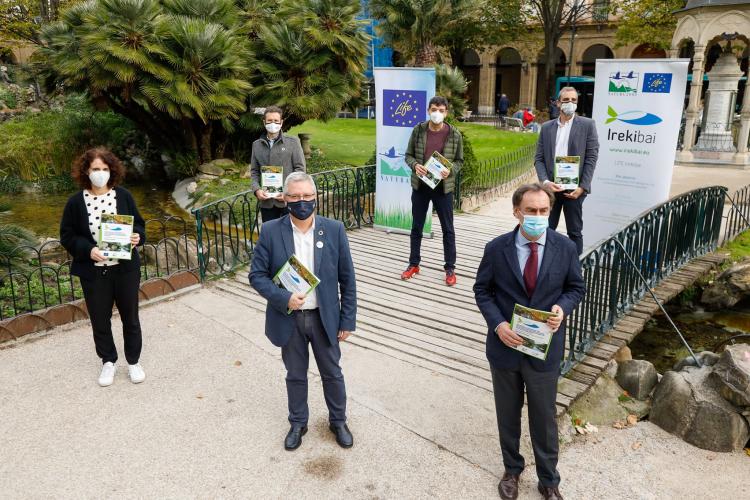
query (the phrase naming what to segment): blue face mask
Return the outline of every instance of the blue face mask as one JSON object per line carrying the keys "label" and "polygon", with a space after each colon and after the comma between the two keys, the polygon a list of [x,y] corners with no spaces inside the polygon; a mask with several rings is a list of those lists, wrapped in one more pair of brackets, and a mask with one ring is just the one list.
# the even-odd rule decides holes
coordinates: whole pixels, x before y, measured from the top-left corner
{"label": "blue face mask", "polygon": [[548,216],[543,216],[523,215],[522,230],[529,236],[533,238],[541,236],[547,229],[549,225]]}
{"label": "blue face mask", "polygon": [[300,220],[305,220],[309,218],[313,213],[315,209],[316,204],[316,200],[307,201],[303,200],[296,201],[287,203],[288,208],[291,214],[296,218]]}

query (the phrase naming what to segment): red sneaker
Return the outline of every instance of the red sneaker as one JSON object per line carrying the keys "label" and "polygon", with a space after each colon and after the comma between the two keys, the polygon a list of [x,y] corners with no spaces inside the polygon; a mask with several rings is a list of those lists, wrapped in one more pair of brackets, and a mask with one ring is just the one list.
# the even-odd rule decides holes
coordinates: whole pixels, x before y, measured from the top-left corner
{"label": "red sneaker", "polygon": [[456,276],[454,271],[452,270],[446,270],[446,276],[445,281],[448,286],[454,286],[456,283]]}
{"label": "red sneaker", "polygon": [[401,280],[406,280],[411,278],[417,274],[418,274],[420,270],[419,266],[412,266],[410,265],[401,275]]}

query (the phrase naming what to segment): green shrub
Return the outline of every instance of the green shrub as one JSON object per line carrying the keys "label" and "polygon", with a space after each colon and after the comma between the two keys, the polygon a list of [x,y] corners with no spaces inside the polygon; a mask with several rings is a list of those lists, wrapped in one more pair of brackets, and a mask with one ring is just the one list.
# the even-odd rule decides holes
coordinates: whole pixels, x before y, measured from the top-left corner
{"label": "green shrub", "polygon": [[[16,177],[23,181],[39,181],[59,176],[70,171],[73,160],[87,148],[101,145],[109,147],[117,153],[127,139],[138,133],[130,121],[112,112],[97,112],[89,105],[84,95],[73,95],[66,99],[62,110],[49,110],[38,113],[27,113],[0,124],[0,137],[4,137],[0,144],[0,178]],[[3,191],[11,192],[7,187]]]}
{"label": "green shrub", "polygon": [[12,91],[5,86],[0,84],[0,99],[7,107],[11,109],[15,109],[18,105],[16,97]]}

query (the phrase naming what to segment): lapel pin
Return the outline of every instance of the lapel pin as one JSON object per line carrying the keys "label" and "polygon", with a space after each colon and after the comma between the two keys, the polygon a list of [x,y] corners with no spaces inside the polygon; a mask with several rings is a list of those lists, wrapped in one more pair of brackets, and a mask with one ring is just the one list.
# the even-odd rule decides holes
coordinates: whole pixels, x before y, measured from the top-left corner
{"label": "lapel pin", "polygon": [[321,241],[319,241],[316,243],[316,247],[319,249],[322,249],[324,245],[325,244]]}
{"label": "lapel pin", "polygon": [[318,236],[323,236],[324,232],[323,234],[323,230],[319,230],[318,234],[320,235]]}

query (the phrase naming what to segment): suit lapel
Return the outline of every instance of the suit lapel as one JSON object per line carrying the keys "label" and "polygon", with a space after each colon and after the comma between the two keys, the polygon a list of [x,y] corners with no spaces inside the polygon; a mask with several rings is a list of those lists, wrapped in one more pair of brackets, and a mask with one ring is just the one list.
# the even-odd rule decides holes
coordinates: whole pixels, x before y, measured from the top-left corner
{"label": "suit lapel", "polygon": [[280,222],[281,226],[282,238],[284,246],[286,253],[286,261],[293,254],[295,253],[294,241],[291,224],[292,224],[290,219],[287,214]]}
{"label": "suit lapel", "polygon": [[549,133],[551,137],[546,141],[547,149],[547,153],[549,161],[548,164],[552,166],[551,171],[554,176],[554,167],[556,144],[556,138],[558,126],[556,119],[552,125],[549,129]]}
{"label": "suit lapel", "polygon": [[580,121],[577,117],[573,119],[571,124],[571,128],[568,140],[568,156],[579,156],[578,151],[577,144],[578,146],[577,136],[581,125]]}
{"label": "suit lapel", "polygon": [[516,235],[518,229],[515,230],[510,240],[503,250],[510,270],[523,290],[526,290],[521,272],[515,243]]}
{"label": "suit lapel", "polygon": [[316,215],[314,232],[314,274],[319,276],[320,265],[322,258],[322,254],[324,250],[327,236],[322,218]]}
{"label": "suit lapel", "polygon": [[548,229],[546,239],[543,258],[537,279],[537,286],[535,290],[538,290],[539,286],[552,265],[553,261],[557,258],[557,249],[554,241],[550,236],[551,230]]}

